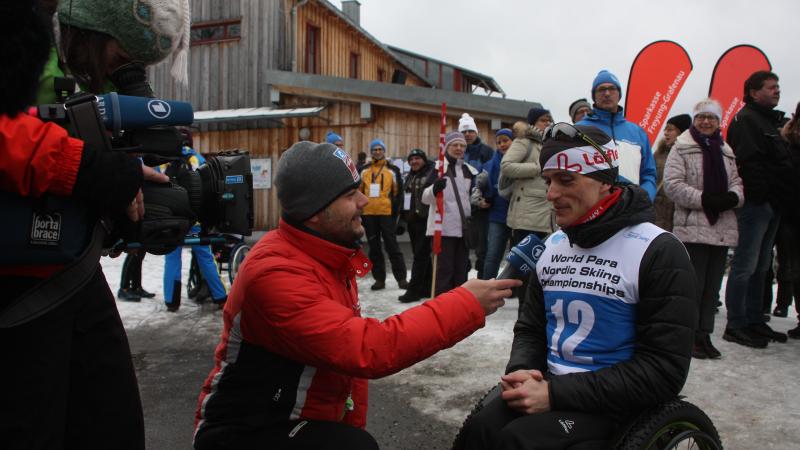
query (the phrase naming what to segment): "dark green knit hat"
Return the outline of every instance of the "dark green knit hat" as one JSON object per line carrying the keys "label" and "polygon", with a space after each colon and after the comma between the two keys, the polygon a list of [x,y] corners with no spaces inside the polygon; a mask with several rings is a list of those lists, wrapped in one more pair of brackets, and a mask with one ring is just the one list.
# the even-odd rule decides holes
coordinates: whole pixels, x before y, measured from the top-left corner
{"label": "dark green knit hat", "polygon": [[189,0],[60,0],[58,8],[58,18],[61,26],[71,26],[107,34],[115,38],[121,46],[132,58],[147,65],[156,63],[174,53],[171,73],[175,79],[185,84],[187,80],[189,38],[191,17]]}

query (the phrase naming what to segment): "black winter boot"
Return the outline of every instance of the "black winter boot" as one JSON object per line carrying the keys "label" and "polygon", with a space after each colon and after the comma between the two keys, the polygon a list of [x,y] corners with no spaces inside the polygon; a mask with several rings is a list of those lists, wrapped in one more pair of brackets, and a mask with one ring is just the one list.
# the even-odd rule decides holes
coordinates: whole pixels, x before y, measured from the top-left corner
{"label": "black winter boot", "polygon": [[181,281],[174,281],[173,294],[171,299],[166,299],[167,311],[172,312],[176,312],[179,310],[181,301]]}

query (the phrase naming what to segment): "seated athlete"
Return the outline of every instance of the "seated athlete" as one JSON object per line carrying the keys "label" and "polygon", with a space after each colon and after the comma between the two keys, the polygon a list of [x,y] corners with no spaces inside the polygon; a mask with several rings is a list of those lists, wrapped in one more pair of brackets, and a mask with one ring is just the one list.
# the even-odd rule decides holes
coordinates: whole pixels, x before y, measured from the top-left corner
{"label": "seated athlete", "polygon": [[647,193],[636,185],[617,185],[618,155],[610,138],[597,128],[558,123],[547,130],[540,160],[548,187],[547,199],[552,203],[560,230],[545,240],[546,249],[538,261],[531,286],[530,300],[523,308],[514,329],[514,340],[506,374],[501,377],[501,396],[494,399],[465,424],[464,449],[605,449],[620,422],[644,409],[676,397],[685,383],[690,363],[696,317],[694,273],[687,252],[676,237],[651,223],[655,215]]}

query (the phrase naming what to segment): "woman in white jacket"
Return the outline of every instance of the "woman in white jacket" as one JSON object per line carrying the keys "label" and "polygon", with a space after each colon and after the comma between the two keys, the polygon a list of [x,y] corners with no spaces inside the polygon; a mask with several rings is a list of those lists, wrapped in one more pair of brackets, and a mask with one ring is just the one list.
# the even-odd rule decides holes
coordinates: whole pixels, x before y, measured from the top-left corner
{"label": "woman in white jacket", "polygon": [[733,210],[744,203],[743,186],[737,171],[734,153],[728,144],[724,142],[720,132],[721,106],[713,99],[704,99],[694,107],[692,126],[680,135],[666,161],[664,172],[664,188],[666,193],[675,204],[673,233],[684,243],[692,261],[698,281],[699,319],[693,352],[693,358],[720,358],[720,352],[711,344],[710,335],[713,331],[715,311],[725,267],[728,248],[737,245],[738,239],[737,219]]}
{"label": "woman in white jacket", "polygon": [[438,179],[438,163],[429,180],[430,185],[424,189],[421,199],[424,204],[430,205],[426,235],[433,236],[437,225],[436,194],[443,191],[444,216],[441,226],[442,234],[441,252],[437,258],[435,289],[434,296],[448,291],[466,282],[469,264],[468,255],[468,248],[465,237],[469,236],[467,226],[470,210],[470,191],[473,179],[478,172],[463,160],[467,142],[461,132],[452,132],[446,135],[445,142],[446,157],[444,163],[444,176]]}

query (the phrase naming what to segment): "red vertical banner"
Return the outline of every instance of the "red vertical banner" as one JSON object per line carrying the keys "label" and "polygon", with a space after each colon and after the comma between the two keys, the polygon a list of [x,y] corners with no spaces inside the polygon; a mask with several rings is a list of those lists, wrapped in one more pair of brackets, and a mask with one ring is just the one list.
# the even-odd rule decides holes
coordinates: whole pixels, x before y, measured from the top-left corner
{"label": "red vertical banner", "polygon": [[751,74],[759,70],[771,71],[772,67],[766,55],[759,49],[750,45],[739,45],[731,48],[722,55],[716,64],[712,76],[708,95],[719,102],[724,112],[720,126],[723,137],[727,137],[727,129],[733,118],[744,105],[743,97],[744,93],[744,83]]}
{"label": "red vertical banner", "polygon": [[[443,192],[439,192],[436,196],[436,214],[434,222],[434,232],[432,249],[433,253],[437,255],[441,253],[442,226],[444,213]],[[439,144],[438,171],[438,177],[442,178],[444,175],[445,149],[446,119],[446,103],[443,103],[441,113],[441,123]]]}
{"label": "red vertical banner", "polygon": [[641,50],[632,64],[625,99],[625,115],[626,119],[640,126],[647,133],[651,146],[655,141],[656,137],[668,118],[674,102],[693,68],[691,60],[684,48],[672,41],[663,40],[651,43]]}

